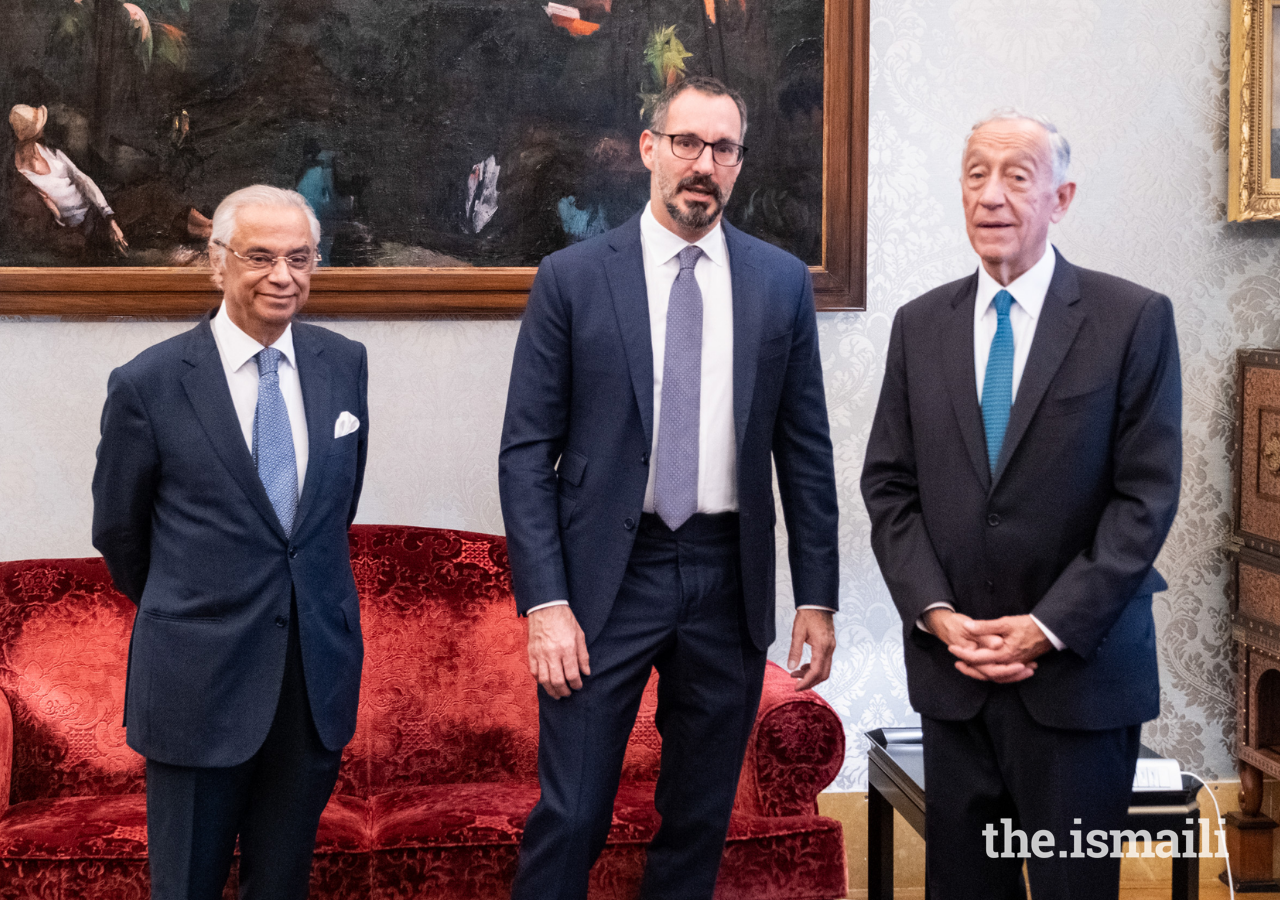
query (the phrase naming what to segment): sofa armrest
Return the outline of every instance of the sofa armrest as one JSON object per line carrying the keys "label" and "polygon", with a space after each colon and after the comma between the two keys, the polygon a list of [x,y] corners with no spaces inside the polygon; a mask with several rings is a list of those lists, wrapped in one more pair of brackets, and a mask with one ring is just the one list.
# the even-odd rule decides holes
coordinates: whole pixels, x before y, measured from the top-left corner
{"label": "sofa armrest", "polygon": [[842,722],[832,707],[813,690],[796,693],[793,679],[778,665],[768,662],[766,670],[761,702],[745,756],[734,808],[736,812],[767,816],[812,815],[817,813],[816,795],[834,780],[845,759],[845,739]]}
{"label": "sofa armrest", "polygon": [[4,813],[10,803],[12,773],[14,752],[13,727],[13,719],[10,704],[6,695],[0,691],[0,816]]}

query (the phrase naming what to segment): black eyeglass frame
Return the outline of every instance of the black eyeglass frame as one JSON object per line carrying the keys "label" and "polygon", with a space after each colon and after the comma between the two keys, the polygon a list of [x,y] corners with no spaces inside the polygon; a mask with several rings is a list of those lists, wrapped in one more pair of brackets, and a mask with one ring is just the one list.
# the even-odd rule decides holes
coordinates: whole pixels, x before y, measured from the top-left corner
{"label": "black eyeglass frame", "polygon": [[[714,142],[707,142],[696,135],[684,133],[680,134],[670,134],[648,129],[652,134],[668,137],[671,143],[671,152],[678,158],[688,161],[699,159],[707,146],[712,146],[712,160],[715,165],[728,168],[740,166],[744,159],[748,149],[745,145],[725,140]],[[697,141],[700,145],[697,152],[692,156],[682,156],[675,148],[675,141],[676,137]],[[732,163],[722,163],[716,160],[715,150],[716,146],[727,146],[735,148],[738,152],[737,160]]]}

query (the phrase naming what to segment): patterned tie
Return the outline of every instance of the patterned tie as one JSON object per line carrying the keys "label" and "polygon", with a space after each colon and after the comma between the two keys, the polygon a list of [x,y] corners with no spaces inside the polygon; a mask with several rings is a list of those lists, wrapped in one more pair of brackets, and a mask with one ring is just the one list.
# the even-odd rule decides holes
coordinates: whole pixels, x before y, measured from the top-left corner
{"label": "patterned tie", "polygon": [[987,443],[987,451],[990,469],[994,474],[1008,423],[1012,399],[1012,388],[1014,357],[1014,343],[1009,313],[1014,299],[1006,290],[1001,290],[994,296],[994,303],[997,313],[997,328],[991,343],[985,376],[981,403],[983,420]]}
{"label": "patterned tie", "polygon": [[678,253],[680,269],[671,289],[667,318],[654,497],[655,511],[672,531],[677,529],[697,511],[703,305],[701,292],[694,275],[694,267],[702,252],[697,246],[690,245]]}
{"label": "patterned tie", "polygon": [[298,477],[291,425],[279,382],[278,367],[283,354],[277,348],[265,348],[256,355],[260,377],[258,395],[253,427],[253,454],[259,476],[286,535],[291,535],[298,498]]}

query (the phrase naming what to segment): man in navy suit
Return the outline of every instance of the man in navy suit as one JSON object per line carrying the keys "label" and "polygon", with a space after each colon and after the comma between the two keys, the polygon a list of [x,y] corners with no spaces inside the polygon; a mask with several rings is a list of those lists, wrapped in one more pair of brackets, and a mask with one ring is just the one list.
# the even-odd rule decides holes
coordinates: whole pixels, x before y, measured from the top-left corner
{"label": "man in navy suit", "polygon": [[[530,671],[540,684],[540,799],[526,826],[513,893],[517,900],[585,899],[590,868],[606,842],[627,739],[652,667],[659,671],[657,724],[664,740],[655,802],[662,823],[649,848],[641,896],[661,900],[712,897],[743,756],[760,698],[766,651],[775,633],[773,465],[782,497],[797,610],[789,657],[800,690],[829,676],[838,588],[836,495],[810,275],[803,262],[722,222],[721,215],[741,166],[747,114],[739,96],[714,79],[695,77],[669,88],[656,103],[639,151],[651,174],[651,200],[644,212],[613,231],[551,255],[540,266],[517,342],[500,455],[500,488],[518,610],[528,617]],[[800,666],[806,643],[812,660]]]}
{"label": "man in navy suit", "polygon": [[295,900],[306,897],[318,821],[335,783],[342,750],[354,732],[363,653],[357,594],[346,535],[357,509],[368,444],[365,347],[325,329],[291,321],[307,300],[320,228],[304,198],[292,192],[257,185],[229,195],[215,213],[210,251],[223,305],[191,330],[145,351],[110,375],[94,482],[93,539],[120,590],[138,605],[130,649],[125,716],[128,744],[147,759],[147,812],[152,895],[157,900],[220,899],[238,836],[240,898]]}
{"label": "man in navy suit", "polygon": [[1077,187],[1066,178],[1070,147],[1050,123],[1007,111],[975,126],[965,146],[961,181],[968,236],[982,263],[976,274],[931,291],[898,310],[890,338],[886,371],[865,460],[861,489],[872,521],[872,546],[902,620],[910,701],[923,718],[926,795],[926,867],[931,897],[1000,900],[1027,896],[1020,884],[1023,845],[1014,840],[1005,856],[1005,827],[1052,836],[1026,859],[1034,897],[1094,900],[1118,895],[1119,858],[1092,858],[1080,848],[1090,831],[1119,828],[1129,804],[1141,723],[1160,714],[1152,593],[1168,586],[1153,566],[1176,512],[1181,474],[1181,389],[1175,324],[1169,298],[1127,281],[1071,265],[1047,243],[1048,228],[1066,214]]}

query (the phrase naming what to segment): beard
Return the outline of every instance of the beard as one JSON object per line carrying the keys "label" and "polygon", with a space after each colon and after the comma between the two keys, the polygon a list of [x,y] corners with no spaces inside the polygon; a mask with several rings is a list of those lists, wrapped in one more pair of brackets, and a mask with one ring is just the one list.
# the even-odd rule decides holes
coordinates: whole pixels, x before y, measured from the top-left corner
{"label": "beard", "polygon": [[[673,187],[667,179],[660,177],[659,187],[664,204],[673,221],[682,226],[694,230],[702,230],[712,225],[720,215],[728,196],[713,179],[706,175],[695,175],[682,180]],[[689,201],[688,209],[682,208],[676,201],[676,195],[681,191],[690,188],[698,188],[710,192],[706,199]]]}

